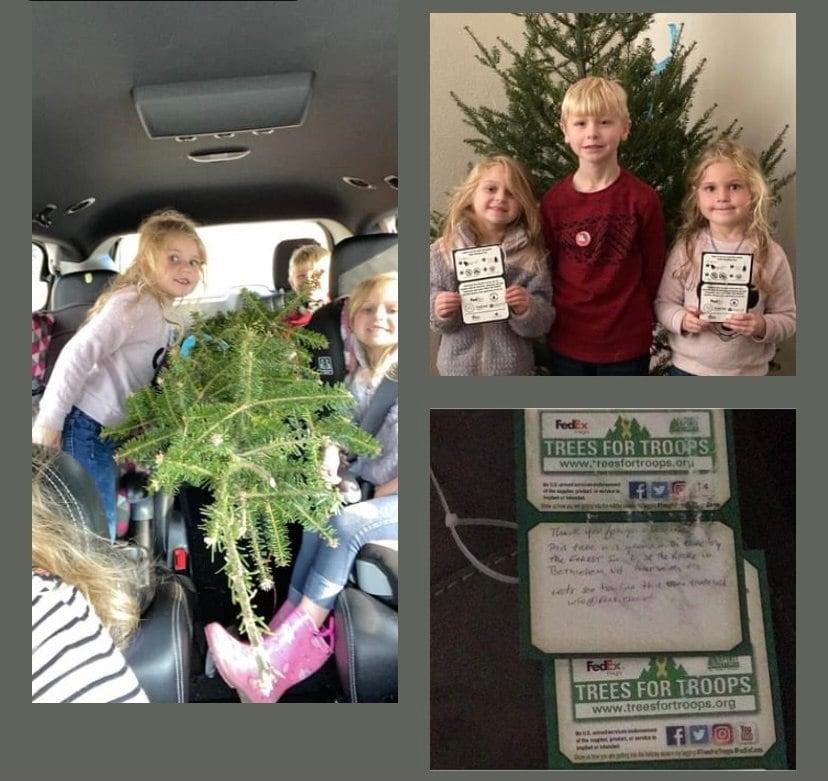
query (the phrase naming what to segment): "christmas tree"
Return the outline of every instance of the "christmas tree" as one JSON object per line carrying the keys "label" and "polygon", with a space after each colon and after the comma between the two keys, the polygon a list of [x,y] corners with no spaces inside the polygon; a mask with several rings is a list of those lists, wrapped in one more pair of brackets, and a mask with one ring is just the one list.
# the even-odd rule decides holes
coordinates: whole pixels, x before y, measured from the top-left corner
{"label": "christmas tree", "polygon": [[[451,95],[476,135],[465,140],[477,155],[507,154],[521,161],[534,177],[539,195],[578,166],[576,156],[565,142],[559,125],[562,98],[571,84],[589,74],[615,78],[625,87],[633,131],[618,151],[621,165],[655,188],[661,199],[667,226],[667,239],[671,245],[678,226],[687,168],[705,146],[722,133],[737,138],[742,132],[735,119],[722,130],[710,122],[716,104],[690,119],[694,91],[705,64],[704,58],[692,69],[687,62],[697,43],[683,44],[680,27],[674,27],[669,57],[656,65],[651,40],[641,37],[652,24],[654,13],[523,13],[524,29],[522,50],[499,37],[498,45],[486,46],[469,27],[464,28],[478,48],[477,60],[501,79],[507,105],[502,111],[485,106],[473,107],[452,91]],[[776,168],[784,154],[783,141],[786,125],[759,158],[769,184],[773,206],[779,202],[782,189],[795,174],[776,175]],[[438,236],[443,215],[432,211],[431,240]],[[667,349],[662,328],[655,338],[655,351]],[[663,354],[659,366],[668,360]]]}
{"label": "christmas tree", "polygon": [[[378,447],[373,438],[350,422],[351,393],[342,385],[326,386],[310,367],[311,351],[324,345],[325,338],[306,329],[289,327],[285,319],[299,305],[298,295],[284,309],[274,313],[260,298],[244,291],[239,311],[206,319],[196,316],[190,335],[180,349],[172,351],[155,384],[129,397],[127,420],[106,432],[122,441],[117,458],[132,460],[151,469],[151,489],[173,493],[184,483],[210,488],[214,500],[203,513],[204,540],[212,552],[222,553],[232,601],[240,606],[241,628],[255,647],[260,648],[265,621],[253,611],[252,601],[257,591],[272,589],[271,563],[281,567],[291,563],[287,524],[295,520],[333,546],[337,545],[327,521],[340,508],[340,495],[322,477],[321,461],[324,447],[332,442],[352,453],[376,454]],[[261,656],[262,675],[266,674],[267,661]]]}

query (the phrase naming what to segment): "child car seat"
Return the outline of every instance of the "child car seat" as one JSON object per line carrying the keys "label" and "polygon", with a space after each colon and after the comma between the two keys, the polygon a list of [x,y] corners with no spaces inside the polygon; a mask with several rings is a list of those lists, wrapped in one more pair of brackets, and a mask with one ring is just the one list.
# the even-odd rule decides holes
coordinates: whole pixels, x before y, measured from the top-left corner
{"label": "child car seat", "polygon": [[[337,669],[343,689],[351,702],[372,702],[393,701],[397,698],[398,615],[397,603],[398,583],[397,549],[385,544],[369,543],[360,550],[350,583],[338,598],[335,610],[337,631],[335,653]],[[327,336],[329,346],[314,353],[314,365],[324,381],[331,383],[343,381],[347,373],[345,341],[348,332],[345,314],[346,296],[357,283],[374,275],[397,270],[397,234],[370,234],[345,239],[334,247],[331,265],[332,284],[339,298],[316,311],[307,327]]]}

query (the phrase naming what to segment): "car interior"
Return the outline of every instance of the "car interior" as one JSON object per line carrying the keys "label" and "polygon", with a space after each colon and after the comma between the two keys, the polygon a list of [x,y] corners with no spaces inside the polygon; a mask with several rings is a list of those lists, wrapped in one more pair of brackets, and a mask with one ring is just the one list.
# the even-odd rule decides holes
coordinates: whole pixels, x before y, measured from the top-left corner
{"label": "car interior", "polygon": [[[208,238],[208,293],[196,291],[183,303],[204,315],[234,309],[245,286],[278,307],[288,289],[287,265],[294,248],[314,242],[331,249],[331,304],[315,313],[311,328],[335,334],[343,297],[363,278],[397,268],[397,3],[384,0],[299,0],[295,2],[142,3],[40,2],[32,5],[33,66],[32,117],[33,411],[60,353],[107,284],[131,261],[129,243],[144,216],[171,207],[193,218],[207,233],[229,232],[230,249],[213,252]],[[209,560],[200,525],[201,510],[211,499],[206,489],[186,486],[175,496],[149,492],[146,476],[130,470],[121,476],[120,493],[128,518],[128,544],[147,569],[141,626],[126,655],[152,702],[238,702],[237,696],[214,671],[207,656],[202,627],[213,620],[230,627],[237,618],[219,562]],[[366,544],[336,608],[336,653],[323,669],[289,691],[281,701],[392,702],[397,700],[397,554],[395,544]],[[87,476],[70,457],[61,455],[51,466],[65,488],[65,505],[81,508],[73,519],[99,533],[106,529],[103,511]],[[286,593],[290,571],[274,572],[276,589],[257,604],[266,619]],[[343,345],[332,338],[327,354],[335,364]],[[298,522],[291,531],[294,555],[302,533]]]}

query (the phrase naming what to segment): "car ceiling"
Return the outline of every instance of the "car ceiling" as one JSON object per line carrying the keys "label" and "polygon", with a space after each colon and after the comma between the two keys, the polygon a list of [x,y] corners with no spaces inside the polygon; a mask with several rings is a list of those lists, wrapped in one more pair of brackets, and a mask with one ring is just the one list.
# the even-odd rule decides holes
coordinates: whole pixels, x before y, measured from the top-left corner
{"label": "car ceiling", "polygon": [[[334,218],[356,232],[375,215],[397,207],[397,193],[382,180],[397,173],[397,3],[392,0],[298,0],[294,2],[45,2],[32,4],[33,28],[33,216],[48,203],[57,204],[52,226],[46,230],[33,223],[33,233],[72,244],[85,255],[111,234],[134,231],[143,215],[170,205],[205,223],[312,217]],[[135,86],[304,71],[315,71],[314,88],[304,125],[261,136],[244,133],[229,142],[208,137],[189,142],[147,138],[130,97]],[[244,160],[214,164],[193,163],[186,158],[192,152],[227,148],[228,143],[252,149]],[[358,190],[342,182],[342,176],[357,176],[375,185],[375,190]],[[64,215],[65,208],[91,195],[98,201],[75,215]]]}

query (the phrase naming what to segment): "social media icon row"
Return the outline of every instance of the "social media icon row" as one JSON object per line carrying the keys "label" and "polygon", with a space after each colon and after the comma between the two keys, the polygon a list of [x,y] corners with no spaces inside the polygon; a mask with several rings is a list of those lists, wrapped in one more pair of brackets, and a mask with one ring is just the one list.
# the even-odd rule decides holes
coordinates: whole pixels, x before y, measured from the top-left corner
{"label": "social media icon row", "polygon": [[735,742],[744,743],[755,743],[758,738],[756,725],[752,723],[739,723],[735,725],[724,723],[709,725],[678,725],[665,727],[666,744],[674,746],[715,744],[719,745],[729,745]]}
{"label": "social media icon row", "polygon": [[643,500],[647,499],[662,500],[681,497],[686,492],[687,486],[686,481],[629,481],[629,498],[635,500]]}

